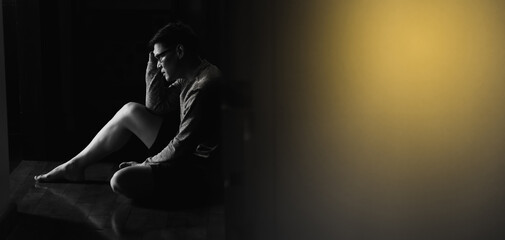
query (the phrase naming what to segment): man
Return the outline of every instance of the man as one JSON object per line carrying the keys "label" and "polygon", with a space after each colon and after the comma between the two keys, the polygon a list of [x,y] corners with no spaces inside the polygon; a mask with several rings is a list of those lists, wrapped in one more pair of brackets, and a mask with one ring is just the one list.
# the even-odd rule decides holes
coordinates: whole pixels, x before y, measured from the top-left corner
{"label": "man", "polygon": [[[142,162],[122,162],[119,169],[113,176],[110,182],[113,191],[134,199],[146,199],[158,193],[170,195],[198,196],[205,188],[208,181],[209,169],[215,158],[219,139],[219,87],[221,76],[219,69],[200,57],[197,38],[193,31],[185,24],[177,22],[167,25],[158,31],[150,41],[153,51],[149,53],[149,59],[146,71],[146,99],[145,106],[137,103],[129,103],[119,110],[111,120],[102,128],[85,149],[71,159],[47,173],[34,177],[37,182],[49,182],[62,180],[73,181],[84,180],[84,168],[90,164],[98,161],[110,153],[120,149],[127,141],[132,134],[138,137],[153,154]],[[174,137],[170,132],[169,119],[179,115],[179,127]]]}

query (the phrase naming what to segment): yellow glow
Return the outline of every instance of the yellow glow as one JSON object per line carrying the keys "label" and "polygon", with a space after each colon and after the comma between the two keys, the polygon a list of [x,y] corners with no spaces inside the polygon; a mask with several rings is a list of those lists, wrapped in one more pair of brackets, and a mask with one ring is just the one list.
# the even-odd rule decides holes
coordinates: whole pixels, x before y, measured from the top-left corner
{"label": "yellow glow", "polygon": [[[281,123],[278,132],[280,146],[277,153],[281,173],[278,179],[281,196],[290,196],[290,185],[293,192],[300,191],[299,180],[309,185],[309,195],[299,196],[315,206],[323,206],[336,212],[322,213],[341,220],[345,227],[338,228],[343,237],[350,232],[370,231],[370,236],[384,236],[393,231],[421,233],[423,224],[426,228],[452,231],[476,221],[487,221],[486,216],[502,203],[493,198],[497,194],[503,195],[505,147],[505,5],[500,1],[398,1],[394,0],[366,1],[315,2],[301,10],[309,24],[291,26],[292,21],[286,20],[284,36],[279,53],[283,68],[287,73],[279,74],[282,82],[279,99],[291,102],[292,108],[281,107],[277,120]],[[476,233],[481,230],[472,224],[475,229],[465,229]],[[345,225],[356,223],[355,229]],[[316,214],[307,209],[306,215]],[[289,169],[298,174],[290,175]]]}
{"label": "yellow glow", "polygon": [[[348,5],[347,24],[333,34],[345,36],[338,44],[338,52],[327,60],[346,64],[330,75],[341,77],[348,84],[343,89],[339,81],[332,84],[337,89],[342,89],[343,98],[346,103],[344,109],[333,109],[341,117],[348,117],[348,129],[360,129],[361,133],[352,133],[350,137],[362,144],[374,144],[387,151],[394,151],[405,162],[419,157],[424,162],[434,161],[440,164],[440,160],[451,161],[454,151],[469,151],[478,140],[491,140],[485,136],[502,126],[505,82],[504,78],[504,36],[503,19],[495,10],[497,4],[473,1],[376,1],[364,4],[356,3]],[[437,147],[443,151],[436,152]],[[488,121],[494,121],[490,126]]]}

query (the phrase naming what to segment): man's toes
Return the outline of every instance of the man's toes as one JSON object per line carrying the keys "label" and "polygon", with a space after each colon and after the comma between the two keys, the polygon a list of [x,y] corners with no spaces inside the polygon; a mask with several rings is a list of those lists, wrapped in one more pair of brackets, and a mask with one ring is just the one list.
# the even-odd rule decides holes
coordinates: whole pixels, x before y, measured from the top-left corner
{"label": "man's toes", "polygon": [[35,181],[41,182],[45,180],[46,178],[46,176],[44,175],[36,175],[38,176],[34,176]]}

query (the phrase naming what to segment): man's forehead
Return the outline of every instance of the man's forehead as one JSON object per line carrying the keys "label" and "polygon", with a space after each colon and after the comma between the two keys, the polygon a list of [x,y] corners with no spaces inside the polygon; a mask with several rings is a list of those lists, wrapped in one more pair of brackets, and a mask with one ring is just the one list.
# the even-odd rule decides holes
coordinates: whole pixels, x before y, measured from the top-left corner
{"label": "man's forehead", "polygon": [[157,44],[154,44],[154,47],[153,52],[155,55],[162,52],[166,50],[166,48],[163,44],[159,43],[155,43]]}

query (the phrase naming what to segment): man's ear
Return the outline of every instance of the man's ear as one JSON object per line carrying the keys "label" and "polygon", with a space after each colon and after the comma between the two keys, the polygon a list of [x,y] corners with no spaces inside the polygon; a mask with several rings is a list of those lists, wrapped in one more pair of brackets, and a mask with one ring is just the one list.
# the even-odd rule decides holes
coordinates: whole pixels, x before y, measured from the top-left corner
{"label": "man's ear", "polygon": [[179,60],[182,59],[185,53],[185,50],[183,45],[182,44],[178,44],[176,47],[176,54]]}

